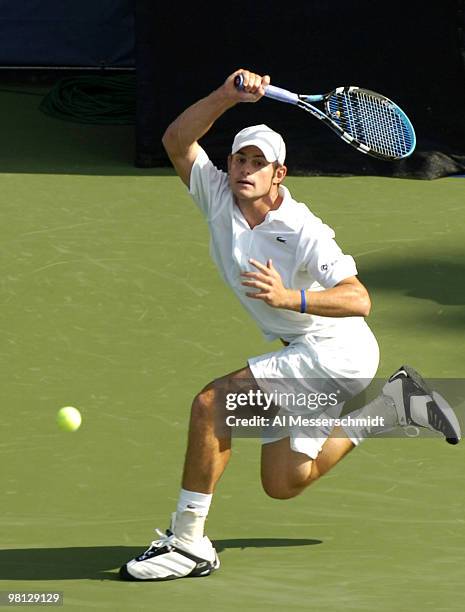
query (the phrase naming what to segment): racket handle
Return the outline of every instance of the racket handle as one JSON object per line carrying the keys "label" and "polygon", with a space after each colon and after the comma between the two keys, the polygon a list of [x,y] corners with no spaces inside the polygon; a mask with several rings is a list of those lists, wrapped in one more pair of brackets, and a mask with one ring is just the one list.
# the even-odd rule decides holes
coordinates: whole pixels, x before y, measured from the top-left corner
{"label": "racket handle", "polygon": [[299,99],[298,95],[287,90],[276,86],[269,85],[265,87],[265,96],[278,101],[292,104],[296,105],[298,103]]}
{"label": "racket handle", "polygon": [[[282,102],[296,105],[298,103],[299,99],[298,95],[287,90],[271,85],[265,86],[265,96],[278,101]],[[236,88],[241,89],[243,88],[243,76],[241,75],[236,76],[234,81]]]}

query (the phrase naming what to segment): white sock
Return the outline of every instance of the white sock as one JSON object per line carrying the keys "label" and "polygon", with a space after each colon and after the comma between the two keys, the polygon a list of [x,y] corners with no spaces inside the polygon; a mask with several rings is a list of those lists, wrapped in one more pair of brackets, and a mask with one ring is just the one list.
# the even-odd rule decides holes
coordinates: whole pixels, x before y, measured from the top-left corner
{"label": "white sock", "polygon": [[180,495],[178,501],[174,530],[175,536],[188,544],[192,544],[202,539],[204,534],[204,527],[211,503],[213,495],[200,493],[181,489]]}
{"label": "white sock", "polygon": [[354,424],[344,425],[343,428],[347,435],[356,447],[366,438],[388,432],[398,425],[396,410],[393,401],[382,394],[364,407],[348,414],[344,418],[350,417],[352,419],[361,419],[366,422],[362,424]]}

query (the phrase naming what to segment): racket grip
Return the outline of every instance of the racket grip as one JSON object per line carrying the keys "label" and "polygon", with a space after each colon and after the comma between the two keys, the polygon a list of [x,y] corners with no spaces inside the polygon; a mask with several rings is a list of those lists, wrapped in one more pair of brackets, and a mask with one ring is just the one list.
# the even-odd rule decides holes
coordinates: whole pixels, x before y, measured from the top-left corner
{"label": "racket grip", "polygon": [[[298,95],[289,91],[275,86],[269,85],[265,87],[265,96],[270,98],[281,102],[288,103],[296,105],[298,103],[299,99]],[[235,77],[234,83],[237,89],[243,89],[243,76],[240,74]]]}
{"label": "racket grip", "polygon": [[296,105],[298,103],[299,99],[298,95],[287,90],[276,86],[268,85],[265,89],[265,96],[270,98],[281,102],[288,103]]}

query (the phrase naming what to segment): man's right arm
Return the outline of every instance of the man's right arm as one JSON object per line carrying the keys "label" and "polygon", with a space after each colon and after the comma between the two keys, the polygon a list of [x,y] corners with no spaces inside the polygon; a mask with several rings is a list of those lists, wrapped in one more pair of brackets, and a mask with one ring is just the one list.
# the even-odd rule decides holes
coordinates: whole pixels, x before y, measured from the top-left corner
{"label": "man's right arm", "polygon": [[[228,77],[223,85],[204,98],[189,107],[170,124],[163,136],[162,143],[177,173],[185,185],[189,187],[191,170],[198,154],[199,148],[198,140],[207,133],[214,123],[220,116],[239,102],[257,102],[264,94],[263,86],[269,85],[269,76],[262,77],[245,70],[241,69],[236,71]],[[234,84],[234,79],[238,74],[242,74],[244,78],[244,90],[238,91]]]}

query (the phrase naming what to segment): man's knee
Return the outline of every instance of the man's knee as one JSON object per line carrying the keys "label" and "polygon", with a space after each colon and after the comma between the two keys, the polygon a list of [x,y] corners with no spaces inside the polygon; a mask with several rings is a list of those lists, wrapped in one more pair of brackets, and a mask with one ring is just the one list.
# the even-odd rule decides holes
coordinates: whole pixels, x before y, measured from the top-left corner
{"label": "man's knee", "polygon": [[200,420],[211,417],[213,413],[215,405],[216,394],[214,384],[210,384],[197,394],[194,398],[191,408],[191,417],[197,420]]}
{"label": "man's knee", "polygon": [[298,495],[309,485],[311,481],[309,478],[305,478],[295,475],[291,477],[290,476],[280,477],[276,475],[266,476],[262,475],[262,486],[266,494],[273,499],[282,499],[280,500],[290,499]]}
{"label": "man's knee", "polygon": [[289,487],[274,483],[262,483],[263,488],[266,494],[270,497],[274,499],[283,500],[290,499],[294,497],[300,493],[300,490],[291,490]]}
{"label": "man's knee", "polygon": [[222,437],[230,435],[229,428],[226,426],[224,392],[221,383],[214,381],[208,385],[194,397],[191,408],[190,427],[195,429],[214,428],[216,436]]}
{"label": "man's knee", "polygon": [[263,488],[266,494],[275,499],[289,499],[298,495],[311,483],[313,462],[306,454],[300,453],[291,449],[289,438],[283,438],[274,442],[266,443],[262,445],[261,470],[261,480]]}

